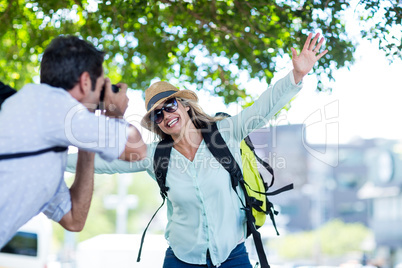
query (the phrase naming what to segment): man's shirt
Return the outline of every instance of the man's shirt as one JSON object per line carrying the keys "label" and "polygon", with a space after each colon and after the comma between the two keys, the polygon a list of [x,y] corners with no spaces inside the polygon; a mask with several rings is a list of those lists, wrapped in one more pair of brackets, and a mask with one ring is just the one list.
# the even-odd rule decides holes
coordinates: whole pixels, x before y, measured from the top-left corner
{"label": "man's shirt", "polygon": [[[4,102],[0,114],[0,155],[24,152],[32,152],[56,146],[67,146],[72,145],[90,151],[97,152],[104,160],[111,161],[118,158],[125,148],[127,124],[122,120],[111,119],[91,113],[65,90],[60,88],[54,88],[44,84],[37,85],[29,84]],[[34,156],[18,158],[0,161],[0,248],[6,243],[21,226],[38,213],[43,212],[51,219],[57,222],[71,209],[71,203],[70,192],[64,181],[64,174],[67,158],[67,151],[63,152],[50,152]]]}

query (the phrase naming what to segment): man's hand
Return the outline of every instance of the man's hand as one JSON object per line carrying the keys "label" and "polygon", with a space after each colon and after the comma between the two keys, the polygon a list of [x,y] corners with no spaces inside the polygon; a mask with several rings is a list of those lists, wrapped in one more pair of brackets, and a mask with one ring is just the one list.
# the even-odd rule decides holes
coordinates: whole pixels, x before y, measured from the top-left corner
{"label": "man's hand", "polygon": [[324,50],[323,52],[319,53],[319,51],[324,41],[323,37],[316,46],[316,44],[318,39],[321,34],[317,33],[311,42],[312,34],[311,32],[308,37],[300,54],[298,56],[295,49],[291,48],[292,52],[293,72],[296,84],[298,84],[302,79],[313,67],[318,60],[328,52],[328,50]]}
{"label": "man's hand", "polygon": [[113,92],[111,87],[112,87],[111,83],[109,78],[105,78],[105,107],[106,111],[105,115],[111,117],[122,117],[124,114],[128,106],[128,102],[129,100],[126,94],[127,88],[128,88],[127,84],[123,83],[121,83],[115,84],[119,87],[120,91],[117,93]]}
{"label": "man's hand", "polygon": [[85,224],[90,206],[93,193],[94,183],[94,158],[95,154],[90,152],[79,150],[78,155],[75,180],[73,184],[70,189],[71,200],[72,206],[71,210],[66,214],[63,217],[58,223],[66,229],[73,232],[78,232],[82,230]]}

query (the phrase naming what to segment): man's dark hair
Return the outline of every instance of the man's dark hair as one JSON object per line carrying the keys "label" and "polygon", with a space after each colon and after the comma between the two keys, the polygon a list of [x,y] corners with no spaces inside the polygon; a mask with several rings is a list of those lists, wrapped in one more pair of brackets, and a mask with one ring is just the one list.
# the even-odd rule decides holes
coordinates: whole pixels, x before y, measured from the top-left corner
{"label": "man's dark hair", "polygon": [[83,72],[88,72],[90,76],[92,84],[92,90],[95,90],[96,79],[102,74],[102,66],[104,59],[104,52],[98,50],[91,44],[74,36],[59,36],[53,40],[44,52],[41,63],[40,77],[41,83],[44,83],[54,87],[59,87],[68,90],[72,89],[79,81],[79,78]]}

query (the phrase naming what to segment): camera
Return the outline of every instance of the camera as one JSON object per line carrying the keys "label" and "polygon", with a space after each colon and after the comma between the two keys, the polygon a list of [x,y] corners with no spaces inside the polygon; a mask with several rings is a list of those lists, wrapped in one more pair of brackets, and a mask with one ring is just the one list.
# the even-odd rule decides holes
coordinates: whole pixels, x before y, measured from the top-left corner
{"label": "camera", "polygon": [[[100,102],[103,102],[104,101],[105,89],[105,85],[104,85],[101,92],[100,97]],[[120,89],[119,88],[118,86],[113,84],[112,86],[112,90],[114,93],[118,93]]]}
{"label": "camera", "polygon": [[[98,105],[97,109],[103,109],[103,105],[105,94],[105,85],[104,85],[101,91],[100,96],[100,103]],[[120,89],[119,88],[117,85],[112,84],[112,90],[114,93],[118,93]]]}

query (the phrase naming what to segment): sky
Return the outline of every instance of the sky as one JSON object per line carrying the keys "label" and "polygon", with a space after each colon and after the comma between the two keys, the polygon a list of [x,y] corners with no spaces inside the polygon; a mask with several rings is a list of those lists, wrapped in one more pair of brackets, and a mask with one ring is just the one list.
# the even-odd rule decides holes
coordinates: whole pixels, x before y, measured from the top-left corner
{"label": "sky", "polygon": [[[292,103],[291,109],[287,113],[280,116],[272,125],[291,124],[305,124],[307,142],[313,143],[348,143],[360,138],[367,139],[380,138],[398,140],[402,140],[402,128],[398,127],[399,118],[402,114],[402,86],[399,78],[402,74],[402,60],[396,60],[392,64],[385,58],[385,53],[379,50],[377,44],[358,37],[359,30],[355,13],[350,9],[347,14],[348,19],[346,25],[348,33],[354,36],[358,39],[359,44],[356,48],[355,57],[355,62],[349,69],[345,68],[334,71],[335,82],[331,82],[332,92],[316,92],[317,80],[313,72],[304,78],[304,86]],[[233,103],[228,106],[224,105],[222,99],[211,95],[207,92],[197,91],[201,105],[207,113],[212,115],[220,111],[226,111],[233,115],[241,111],[240,105]],[[129,107],[126,113],[126,118],[136,126],[145,112],[143,96],[141,91],[131,90],[128,95],[130,99]],[[267,85],[256,81],[244,82],[245,88],[253,97],[257,97],[266,89]],[[274,81],[286,75],[293,68],[289,59],[281,63],[280,70],[275,76]],[[147,131],[141,130],[145,140],[152,141]]]}
{"label": "sky", "polygon": [[[316,93],[314,88],[315,82],[314,76],[306,78],[305,86],[293,103],[287,117],[291,123],[315,122],[309,119],[318,113],[322,114],[323,121],[311,124],[311,128],[307,127],[307,137],[313,142],[323,142],[325,135],[323,131],[324,125],[328,123],[338,123],[339,135],[339,143],[347,143],[359,137],[366,139],[379,138],[402,140],[402,128],[398,127],[399,116],[402,115],[401,92],[402,88],[398,79],[402,73],[402,65],[400,61],[390,64],[385,58],[383,52],[379,51],[376,45],[365,41],[356,48],[356,61],[350,70],[344,69],[336,71],[332,93]],[[331,114],[327,119],[324,113]]]}
{"label": "sky", "polygon": [[[401,98],[402,94],[399,78],[402,73],[402,63],[400,59],[391,63],[387,60],[384,52],[378,49],[378,43],[362,39],[359,34],[360,28],[358,23],[356,10],[357,1],[352,1],[351,8],[346,13],[346,30],[350,36],[354,36],[359,42],[354,55],[356,61],[349,69],[345,68],[334,71],[335,82],[331,84],[333,90],[329,93],[319,93],[315,92],[316,82],[314,75],[306,77],[304,88],[293,103],[287,117],[290,123],[307,123],[306,131],[308,141],[315,143],[349,143],[359,138],[368,139],[379,138],[397,140],[402,140],[402,128],[398,127],[399,118],[402,114]],[[401,27],[394,27],[393,32],[395,36],[401,36]],[[326,126],[333,131],[331,135],[325,130]],[[318,120],[321,114],[322,121]]]}

